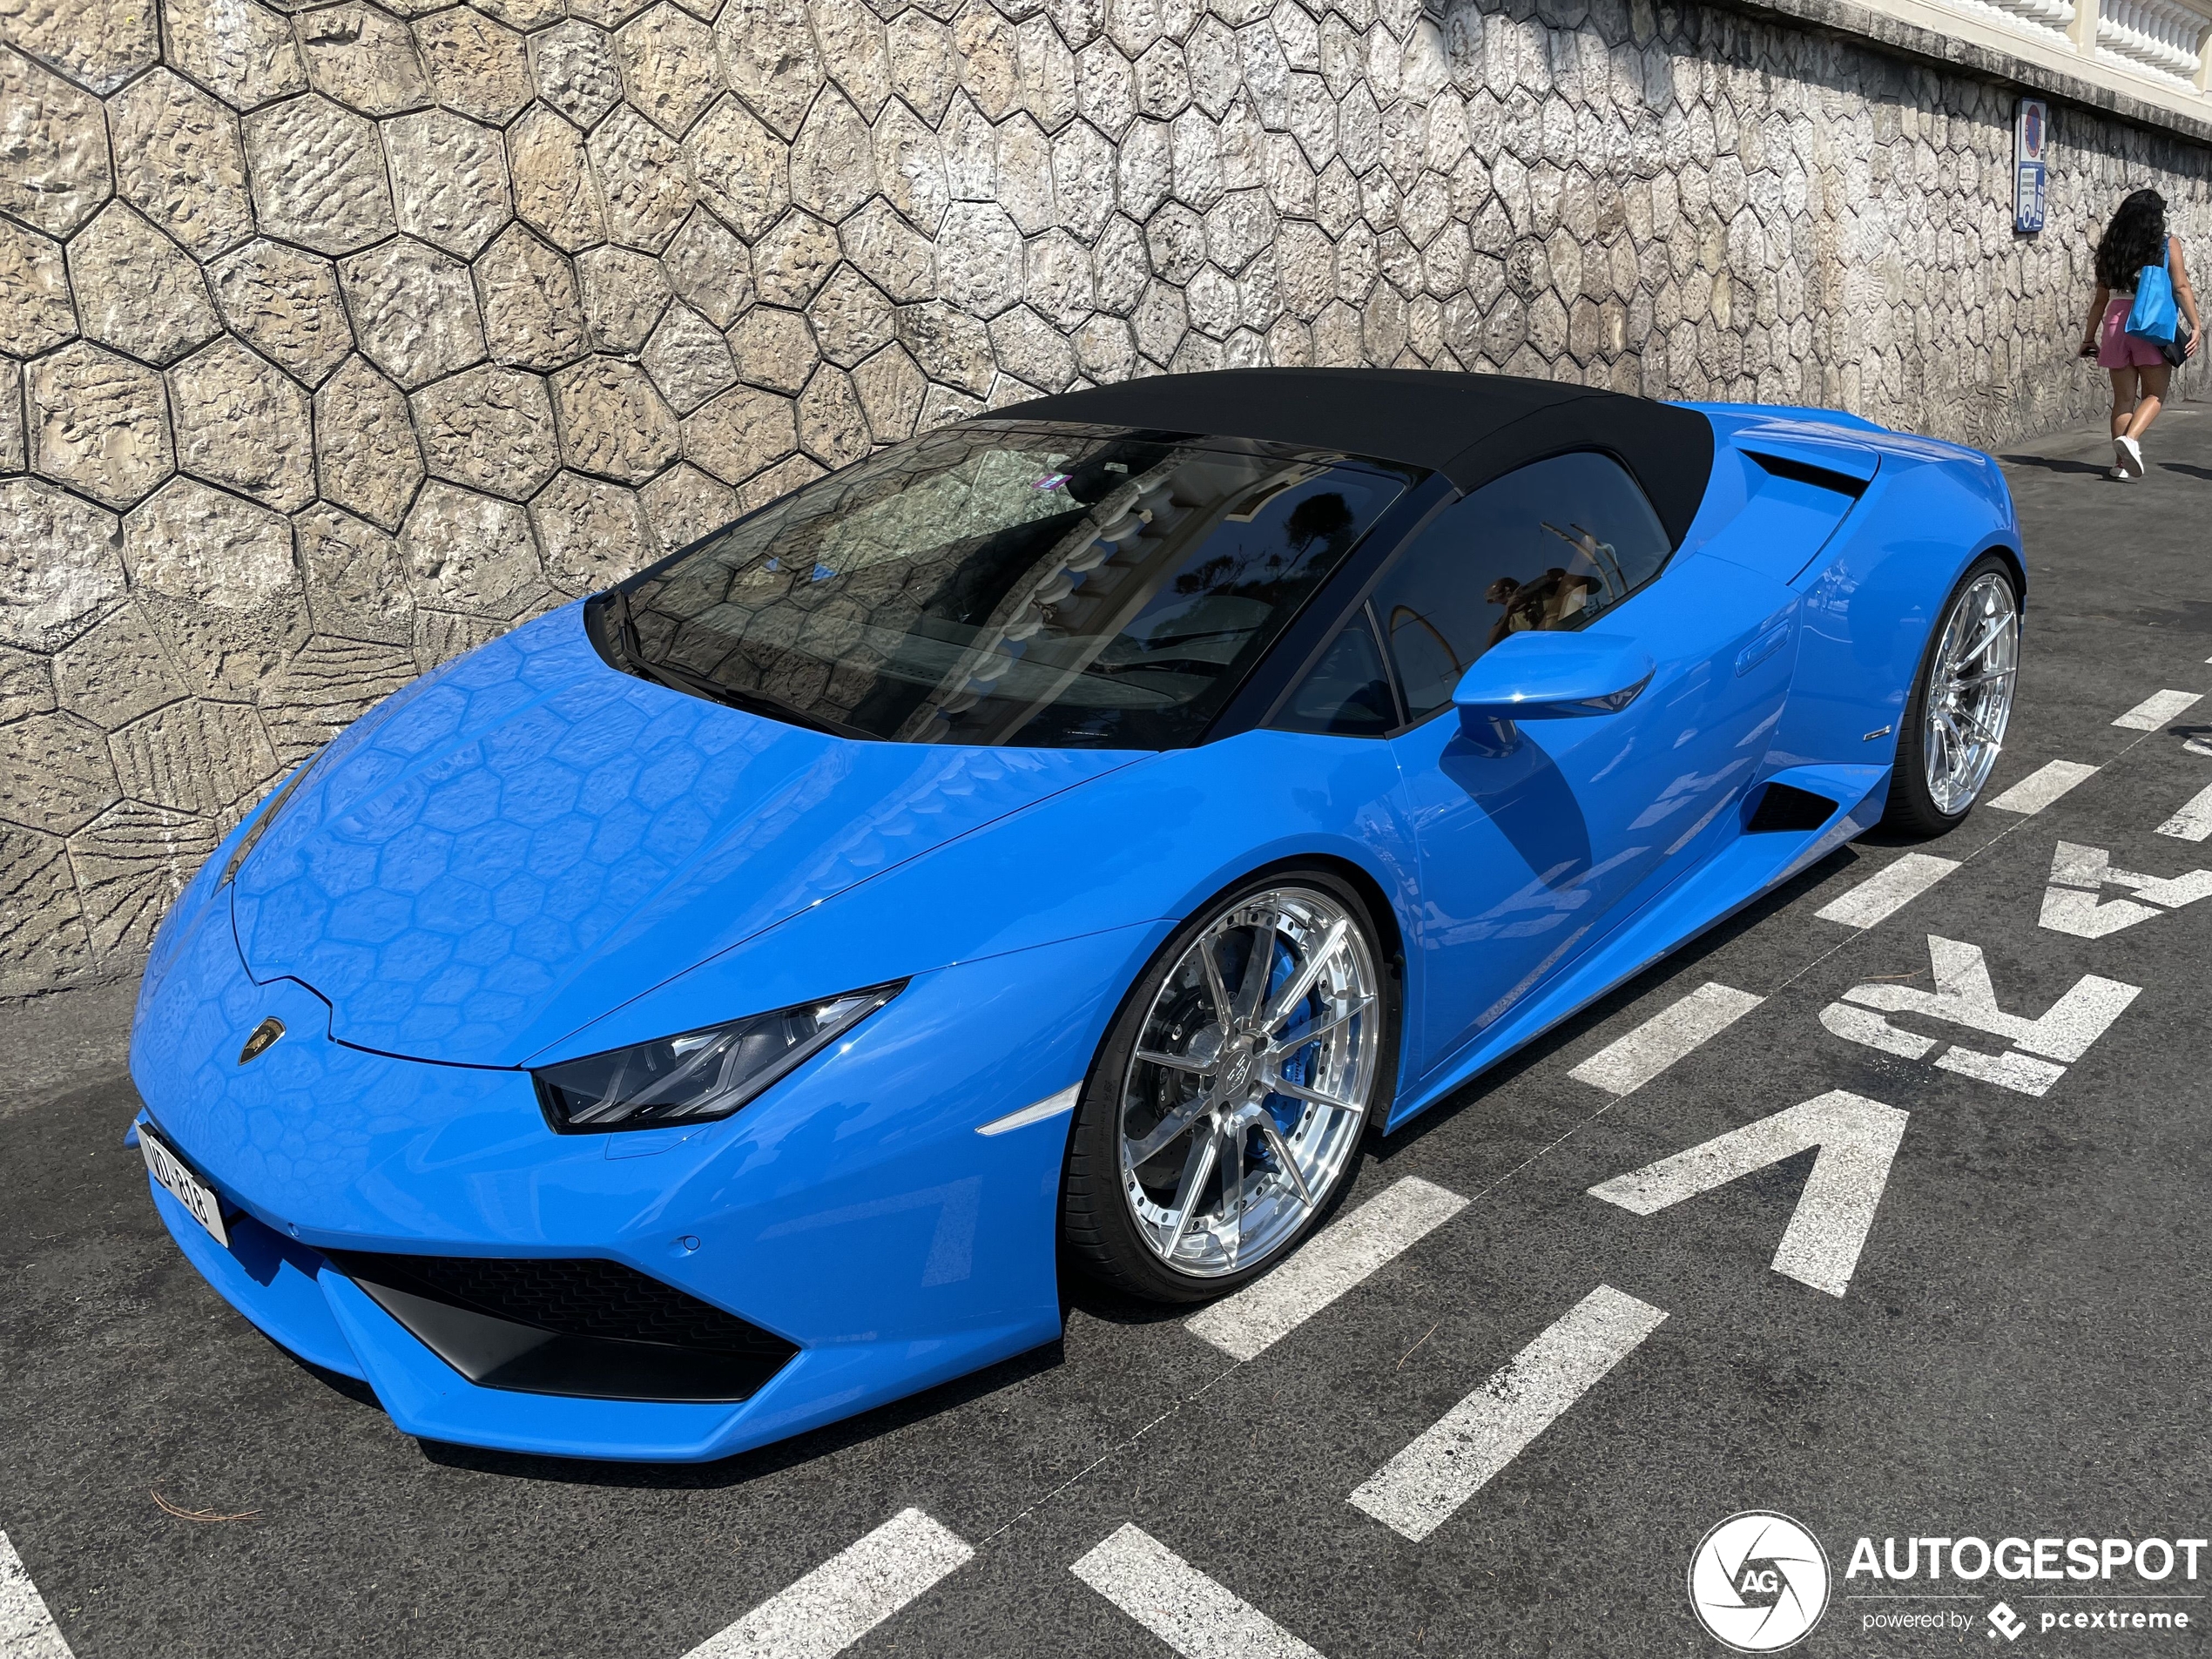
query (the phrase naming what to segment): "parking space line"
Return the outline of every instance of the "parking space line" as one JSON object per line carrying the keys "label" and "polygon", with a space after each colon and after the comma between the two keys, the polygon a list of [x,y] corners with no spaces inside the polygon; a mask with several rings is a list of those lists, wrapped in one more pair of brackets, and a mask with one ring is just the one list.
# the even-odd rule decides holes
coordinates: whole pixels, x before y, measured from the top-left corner
{"label": "parking space line", "polygon": [[2035,815],[2099,771],[2097,766],[2060,759],[2049,762],[1988,802],[1990,808],[2027,815]]}
{"label": "parking space line", "polygon": [[1664,1312],[1602,1284],[1352,1494],[1350,1502],[1413,1541],[1423,1541],[1646,1339],[1668,1316]]}
{"label": "parking space line", "polygon": [[2172,817],[2158,827],[2157,833],[2189,841],[2201,842],[2212,837],[2212,786],[2209,786],[2190,799]]}
{"label": "parking space line", "polygon": [[1251,1360],[1467,1205],[1467,1198],[1419,1177],[1406,1176],[1306,1243],[1277,1269],[1186,1321],[1187,1330],[1239,1360]]}
{"label": "parking space line", "polygon": [[1073,1574],[1185,1659],[1323,1659],[1321,1655],[1136,1526],[1126,1523],[1071,1566]]}
{"label": "parking space line", "polygon": [[1914,900],[1959,867],[1959,861],[1912,852],[1898,858],[1816,913],[1817,918],[1864,929],[1872,927]]}
{"label": "parking space line", "polygon": [[4,1531],[0,1531],[0,1659],[73,1659],[72,1650],[59,1631],[45,1603]]}
{"label": "parking space line", "polygon": [[831,1659],[970,1560],[974,1552],[964,1541],[919,1509],[910,1507],[691,1650],[686,1659]]}
{"label": "parking space line", "polygon": [[2161,690],[2113,721],[2112,725],[2127,729],[2148,732],[2159,730],[2198,703],[2202,694],[2171,690]]}
{"label": "parking space line", "polygon": [[1763,997],[1709,981],[1573,1069],[1568,1076],[1618,1096],[1629,1094],[1762,1004]]}

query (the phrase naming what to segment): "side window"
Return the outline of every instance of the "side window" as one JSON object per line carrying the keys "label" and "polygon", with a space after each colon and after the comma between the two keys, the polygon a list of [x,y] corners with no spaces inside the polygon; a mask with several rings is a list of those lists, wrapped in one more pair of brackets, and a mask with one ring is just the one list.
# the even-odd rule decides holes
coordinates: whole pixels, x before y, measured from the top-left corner
{"label": "side window", "polygon": [[1343,627],[1296,691],[1273,725],[1277,729],[1343,735],[1379,736],[1398,725],[1398,717],[1381,653],[1364,610]]}
{"label": "side window", "polygon": [[1386,570],[1372,597],[1412,719],[1420,720],[1448,705],[1458,678],[1484,651],[1514,631],[1582,628],[1652,579],[1671,553],[1671,544],[1640,488],[1611,457],[1585,451],[1538,462],[1493,482],[1442,512]]}

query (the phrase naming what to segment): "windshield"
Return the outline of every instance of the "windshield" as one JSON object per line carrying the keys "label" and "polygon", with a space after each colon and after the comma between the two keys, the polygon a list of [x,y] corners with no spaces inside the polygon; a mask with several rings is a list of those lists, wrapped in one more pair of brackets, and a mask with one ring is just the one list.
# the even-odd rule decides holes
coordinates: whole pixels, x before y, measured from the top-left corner
{"label": "windshield", "polygon": [[912,440],[799,490],[624,584],[616,631],[632,668],[684,689],[860,738],[978,745],[1153,749],[1192,745],[1281,629],[1392,502],[1421,475],[1418,470],[1269,444],[1074,426],[968,424]]}

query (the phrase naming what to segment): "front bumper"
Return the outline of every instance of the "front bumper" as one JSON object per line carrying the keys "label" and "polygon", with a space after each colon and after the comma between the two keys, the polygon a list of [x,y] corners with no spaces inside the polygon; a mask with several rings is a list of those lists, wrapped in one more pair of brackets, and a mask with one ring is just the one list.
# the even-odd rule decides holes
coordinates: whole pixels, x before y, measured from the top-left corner
{"label": "front bumper", "polygon": [[[984,1137],[975,1129],[1082,1077],[1119,990],[1152,942],[1152,926],[1125,928],[926,974],[847,1039],[732,1118],[693,1129],[562,1136],[547,1127],[527,1072],[403,1060],[333,1042],[327,1003],[294,981],[255,983],[239,958],[224,893],[172,919],[143,992],[132,1042],[132,1072],[152,1121],[237,1212],[226,1251],[158,1186],[154,1203],[187,1258],[233,1307],[300,1359],[368,1382],[401,1429],[429,1439],[545,1454],[653,1460],[706,1460],[778,1440],[934,1385],[1052,1339],[1060,1331],[1054,1238],[1067,1117]],[[648,1275],[795,1345],[796,1354],[743,1402],[583,1399],[477,1385],[423,1344],[329,1258],[350,1251],[483,1258],[605,1258]],[[273,1014],[288,1034],[253,1062],[237,1060],[248,1032]]]}

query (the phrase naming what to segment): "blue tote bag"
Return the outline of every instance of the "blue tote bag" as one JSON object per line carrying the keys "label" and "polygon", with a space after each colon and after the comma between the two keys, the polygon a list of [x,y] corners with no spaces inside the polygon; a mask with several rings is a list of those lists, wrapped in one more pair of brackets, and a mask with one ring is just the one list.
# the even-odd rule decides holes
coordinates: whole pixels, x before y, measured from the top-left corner
{"label": "blue tote bag", "polygon": [[2175,341],[2179,313],[2168,266],[2171,247],[2158,265],[2143,266],[2139,274],[2135,297],[2125,325],[2125,332],[2165,348]]}

